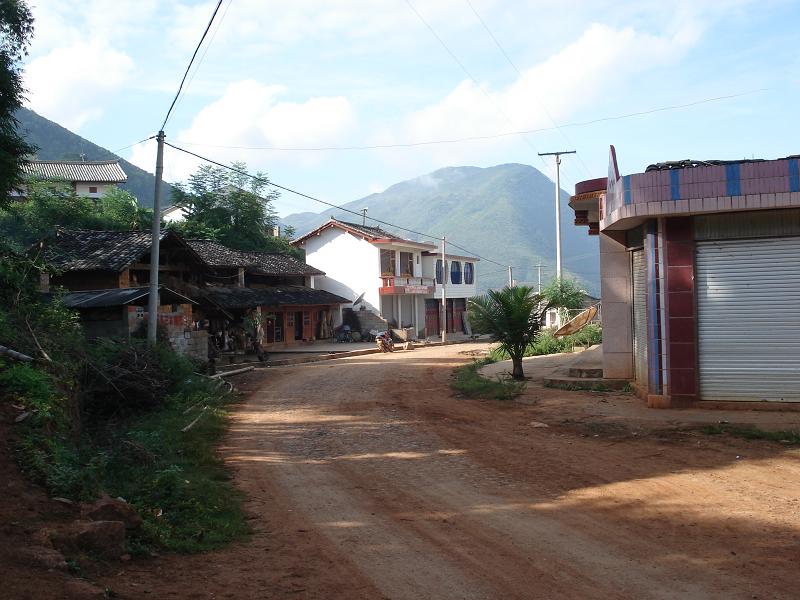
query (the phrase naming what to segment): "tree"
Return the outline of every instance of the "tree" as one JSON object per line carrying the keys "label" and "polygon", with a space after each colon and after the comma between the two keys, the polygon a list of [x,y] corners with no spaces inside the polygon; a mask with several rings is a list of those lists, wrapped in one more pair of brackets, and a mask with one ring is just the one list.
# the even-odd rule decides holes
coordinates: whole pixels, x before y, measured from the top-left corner
{"label": "tree", "polygon": [[54,232],[57,226],[73,229],[114,230],[144,230],[149,228],[152,221],[152,210],[140,207],[132,195],[123,190],[112,188],[97,200],[77,195],[69,185],[58,182],[29,180],[25,183],[27,198],[23,201],[15,201],[4,210],[0,208],[0,235],[20,252],[32,243]]}
{"label": "tree", "polygon": [[11,191],[18,188],[22,181],[22,172],[26,155],[33,153],[35,149],[24,141],[17,130],[18,122],[13,113],[22,106],[24,92],[21,69],[21,60],[27,54],[33,31],[33,19],[31,13],[24,0],[1,0],[0,5],[0,208],[8,206]]}
{"label": "tree", "polygon": [[550,307],[559,309],[561,323],[567,317],[568,311],[578,309],[583,307],[583,303],[586,293],[575,281],[563,278],[561,279],[555,278],[542,290],[541,294],[546,300]]}
{"label": "tree", "polygon": [[[298,251],[289,245],[287,239],[273,235],[279,220],[271,203],[280,196],[276,191],[267,191],[270,182],[265,174],[258,172],[254,178],[219,167],[204,165],[191,175],[186,185],[176,186],[172,196],[173,203],[185,206],[188,212],[184,220],[167,226],[190,238],[212,239],[232,248],[249,251],[285,252],[297,255]],[[234,166],[238,171],[246,172],[246,164],[234,162]]]}
{"label": "tree", "polygon": [[468,306],[470,318],[474,329],[489,332],[496,341],[500,343],[500,348],[510,356],[512,361],[512,377],[516,380],[524,380],[522,361],[526,349],[534,340],[539,330],[542,315],[549,307],[543,297],[534,293],[533,288],[525,286],[507,287],[500,290],[491,290],[482,296],[471,299]]}

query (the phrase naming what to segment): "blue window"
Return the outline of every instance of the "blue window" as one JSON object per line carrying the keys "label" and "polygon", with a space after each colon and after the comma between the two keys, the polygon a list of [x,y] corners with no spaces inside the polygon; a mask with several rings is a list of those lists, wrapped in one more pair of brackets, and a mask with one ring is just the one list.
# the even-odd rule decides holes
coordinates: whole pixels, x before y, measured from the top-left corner
{"label": "blue window", "polygon": [[458,261],[451,261],[451,266],[450,270],[451,276],[451,282],[454,284],[460,284],[462,280],[461,263]]}
{"label": "blue window", "polygon": [[474,283],[474,267],[473,263],[465,262],[463,270],[464,278],[464,283],[470,285]]}
{"label": "blue window", "polygon": [[442,284],[444,280],[443,271],[442,260],[437,258],[436,267],[436,284]]}

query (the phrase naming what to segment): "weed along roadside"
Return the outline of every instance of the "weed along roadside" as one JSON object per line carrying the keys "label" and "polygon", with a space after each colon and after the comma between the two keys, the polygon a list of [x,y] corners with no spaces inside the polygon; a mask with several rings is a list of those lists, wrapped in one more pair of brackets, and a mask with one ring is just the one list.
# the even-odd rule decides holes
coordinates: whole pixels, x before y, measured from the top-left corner
{"label": "weed along roadside", "polygon": [[484,366],[495,362],[492,358],[487,357],[480,360],[475,360],[469,364],[456,368],[450,385],[453,390],[469,398],[480,398],[500,400],[511,400],[518,396],[525,388],[525,382],[516,381],[499,376],[490,379],[480,375],[479,369]]}

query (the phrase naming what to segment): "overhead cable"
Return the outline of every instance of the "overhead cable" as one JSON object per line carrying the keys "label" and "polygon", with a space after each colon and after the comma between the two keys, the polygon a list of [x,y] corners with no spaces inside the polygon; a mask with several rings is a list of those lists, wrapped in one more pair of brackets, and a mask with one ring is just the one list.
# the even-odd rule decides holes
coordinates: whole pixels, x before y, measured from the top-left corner
{"label": "overhead cable", "polygon": [[218,1],[210,19],[194,51],[185,71],[175,96],[172,101],[161,126],[159,130],[163,131],[175,105],[180,95],[189,72],[200,48],[219,10],[223,0],[218,0]]}
{"label": "overhead cable", "polygon": [[[260,181],[265,181],[270,186],[299,196],[354,215],[364,219],[364,214],[347,208],[315,197],[282,185],[277,184],[267,179],[249,173],[237,168],[214,160],[168,142],[164,144],[174,149],[192,156],[209,163],[226,169],[241,175]],[[442,237],[425,233],[397,225],[393,223],[372,217],[366,216],[367,219],[386,226],[426,238],[439,241]],[[468,253],[476,258],[505,267],[503,263],[484,257],[448,240],[448,244]]]}

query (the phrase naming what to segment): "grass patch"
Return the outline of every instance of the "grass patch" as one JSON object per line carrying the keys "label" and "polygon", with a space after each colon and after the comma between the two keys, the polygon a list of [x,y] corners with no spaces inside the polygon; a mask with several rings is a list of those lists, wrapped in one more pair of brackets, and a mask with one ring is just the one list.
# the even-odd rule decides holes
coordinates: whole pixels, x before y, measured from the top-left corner
{"label": "grass patch", "polygon": [[608,392],[613,391],[607,385],[600,383],[585,384],[573,383],[545,383],[545,387],[570,391],[581,391],[604,392]]}
{"label": "grass patch", "polygon": [[[232,399],[206,378],[194,376],[185,381],[179,392],[168,397],[162,407],[129,420],[123,428],[108,439],[108,458],[102,485],[111,495],[124,497],[143,516],[144,526],[130,541],[131,551],[139,553],[157,549],[187,553],[193,553],[216,548],[247,534],[248,530],[242,508],[242,494],[233,487],[230,476],[216,452],[217,445],[226,428],[228,415],[225,407]],[[199,416],[197,423],[186,433],[181,430]]]}
{"label": "grass patch", "polygon": [[520,382],[498,376],[493,379],[484,378],[478,373],[479,369],[485,365],[495,362],[492,358],[487,357],[455,369],[454,376],[451,382],[452,389],[470,398],[481,398],[501,400],[511,400],[520,394],[525,389],[525,382]]}
{"label": "grass patch", "polygon": [[800,445],[800,431],[789,430],[783,431],[766,431],[754,426],[741,426],[721,424],[715,424],[706,426],[702,428],[703,433],[710,435],[718,435],[725,434],[749,440],[766,440],[785,444]]}
{"label": "grass patch", "polygon": [[[566,336],[558,337],[553,336],[554,330],[546,329],[540,331],[537,335],[535,341],[526,348],[524,356],[535,356],[571,352],[577,346],[589,346],[601,343],[602,339],[602,327],[593,324],[587,326],[578,333]],[[495,361],[506,360],[510,358],[506,353],[497,348],[491,351],[491,356]]]}

